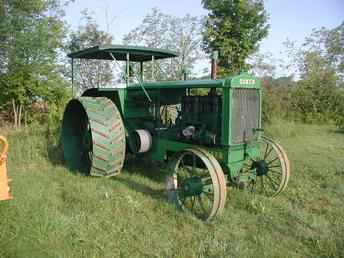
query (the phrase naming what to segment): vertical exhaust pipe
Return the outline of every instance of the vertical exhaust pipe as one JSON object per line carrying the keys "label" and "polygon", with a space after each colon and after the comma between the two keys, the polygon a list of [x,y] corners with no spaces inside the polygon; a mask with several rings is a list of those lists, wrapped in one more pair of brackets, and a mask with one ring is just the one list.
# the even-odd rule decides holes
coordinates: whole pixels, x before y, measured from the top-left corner
{"label": "vertical exhaust pipe", "polygon": [[217,79],[218,69],[218,53],[220,52],[216,51],[214,51],[212,52],[211,67],[211,79]]}

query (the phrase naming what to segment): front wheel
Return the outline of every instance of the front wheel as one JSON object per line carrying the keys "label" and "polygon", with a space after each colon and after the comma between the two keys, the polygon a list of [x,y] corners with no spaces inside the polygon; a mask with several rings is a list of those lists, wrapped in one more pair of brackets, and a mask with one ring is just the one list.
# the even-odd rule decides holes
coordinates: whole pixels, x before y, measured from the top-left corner
{"label": "front wheel", "polygon": [[254,174],[253,179],[249,180],[247,187],[249,191],[265,195],[269,197],[274,197],[284,191],[288,183],[290,175],[290,164],[286,153],[282,147],[277,143],[271,139],[266,137],[262,137],[262,139],[259,143],[258,150],[259,148],[259,154],[257,157],[249,159],[244,166],[242,171],[245,175],[245,173]]}
{"label": "front wheel", "polygon": [[215,158],[208,152],[199,148],[191,148],[184,151],[172,162],[171,167],[172,172],[170,176],[168,176],[166,183],[166,187],[169,200],[174,202],[179,207],[186,211],[190,212],[200,219],[208,221],[210,220],[222,212],[226,199],[226,181],[221,167]]}

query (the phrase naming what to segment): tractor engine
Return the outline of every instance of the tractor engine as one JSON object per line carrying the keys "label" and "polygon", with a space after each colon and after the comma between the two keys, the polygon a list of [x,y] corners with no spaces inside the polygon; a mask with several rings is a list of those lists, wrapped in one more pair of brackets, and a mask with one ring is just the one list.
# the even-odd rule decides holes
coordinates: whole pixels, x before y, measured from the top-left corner
{"label": "tractor engine", "polygon": [[179,134],[180,138],[193,142],[208,145],[215,145],[220,142],[221,130],[222,101],[221,96],[213,95],[209,95],[207,96],[185,96],[182,98],[181,107],[180,128]]}

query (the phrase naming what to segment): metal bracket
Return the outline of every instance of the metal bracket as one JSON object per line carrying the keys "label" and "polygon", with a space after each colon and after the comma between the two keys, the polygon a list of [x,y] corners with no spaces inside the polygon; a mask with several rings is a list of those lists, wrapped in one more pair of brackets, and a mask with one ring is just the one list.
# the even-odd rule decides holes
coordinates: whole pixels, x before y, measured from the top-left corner
{"label": "metal bracket", "polygon": [[[150,101],[148,102],[152,102],[152,100],[149,95],[148,93],[144,87],[142,82],[140,78],[136,77],[138,76],[134,74],[135,78],[138,80],[139,84],[148,100]],[[110,55],[116,63],[119,67],[120,66],[118,62],[112,53],[111,52],[109,53]],[[127,74],[126,74],[126,80],[128,83],[129,79],[129,75]]]}

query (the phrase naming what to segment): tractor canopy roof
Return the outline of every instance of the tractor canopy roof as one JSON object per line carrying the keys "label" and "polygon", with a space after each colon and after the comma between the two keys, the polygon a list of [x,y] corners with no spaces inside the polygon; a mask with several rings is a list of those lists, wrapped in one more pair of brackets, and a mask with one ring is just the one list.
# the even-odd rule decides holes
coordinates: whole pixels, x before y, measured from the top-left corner
{"label": "tractor canopy roof", "polygon": [[154,58],[155,60],[158,59],[177,57],[178,53],[168,50],[163,49],[151,48],[139,46],[117,45],[100,45],[88,48],[68,54],[68,57],[72,58],[87,59],[112,60],[113,60],[112,54],[117,60],[122,61],[127,61],[127,54],[129,54],[130,62],[139,62],[150,61]]}

